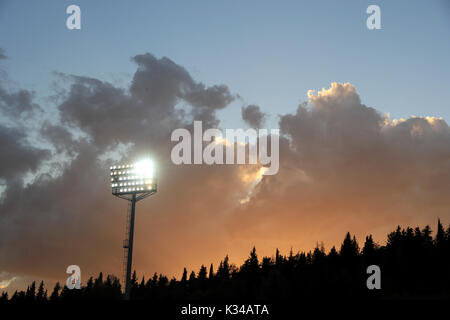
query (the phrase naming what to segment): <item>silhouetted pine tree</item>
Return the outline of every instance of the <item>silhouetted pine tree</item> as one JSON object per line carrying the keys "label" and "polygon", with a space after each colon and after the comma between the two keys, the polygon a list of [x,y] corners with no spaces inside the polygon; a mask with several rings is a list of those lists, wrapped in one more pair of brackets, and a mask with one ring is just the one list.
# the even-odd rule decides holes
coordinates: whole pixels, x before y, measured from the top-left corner
{"label": "silhouetted pine tree", "polygon": [[100,272],[98,277],[95,279],[94,284],[94,288],[98,290],[101,289],[101,288],[103,284],[103,274],[104,273]]}
{"label": "silhouetted pine tree", "polygon": [[348,232],[345,237],[343,244],[341,246],[340,255],[344,258],[352,258],[357,256],[359,252],[359,248],[355,238],[354,236],[352,240],[350,233]]}
{"label": "silhouetted pine tree", "polygon": [[214,275],[213,264],[211,263],[210,265],[208,278],[211,279],[213,279]]}
{"label": "silhouetted pine tree", "polygon": [[228,255],[224,258],[224,260],[220,262],[219,267],[217,273],[217,277],[222,280],[228,279],[230,277],[231,269],[229,264],[229,260]]}
{"label": "silhouetted pine tree", "polygon": [[183,286],[184,287],[186,286],[187,282],[187,269],[185,268],[184,267],[183,272],[181,279],[181,283]]}
{"label": "silhouetted pine tree", "polygon": [[35,301],[36,291],[36,284],[34,280],[32,283],[27,289],[25,296],[26,301],[29,302],[33,302]]}
{"label": "silhouetted pine tree", "polygon": [[94,289],[94,283],[92,275],[88,280],[85,288],[83,288],[84,292],[84,297],[85,295],[86,299],[93,299],[94,297],[93,291]]}
{"label": "silhouetted pine tree", "polygon": [[189,278],[189,282],[192,283],[196,280],[195,272],[193,270],[190,274]]}
{"label": "silhouetted pine tree", "polygon": [[4,303],[8,302],[8,293],[6,292],[2,292],[0,299],[0,303]]}
{"label": "silhouetted pine tree", "polygon": [[446,234],[442,225],[440,221],[440,219],[438,219],[438,223],[436,237],[435,241],[437,246],[441,246],[445,243],[446,239]]}
{"label": "silhouetted pine tree", "polygon": [[50,301],[54,302],[58,300],[59,298],[59,291],[61,290],[61,286],[59,282],[58,281],[55,285],[55,286],[50,297]]}
{"label": "silhouetted pine tree", "polygon": [[46,291],[44,287],[44,283],[42,280],[41,283],[40,283],[36,297],[36,301],[41,303],[47,301],[47,289]]}

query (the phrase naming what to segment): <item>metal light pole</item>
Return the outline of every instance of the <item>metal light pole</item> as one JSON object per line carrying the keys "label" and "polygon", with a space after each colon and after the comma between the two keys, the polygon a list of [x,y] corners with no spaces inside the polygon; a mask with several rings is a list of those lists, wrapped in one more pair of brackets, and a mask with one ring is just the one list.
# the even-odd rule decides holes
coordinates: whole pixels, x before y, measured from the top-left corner
{"label": "metal light pole", "polygon": [[130,165],[111,166],[111,178],[112,194],[129,202],[129,207],[127,216],[126,231],[126,238],[123,243],[124,253],[123,271],[124,273],[125,290],[124,295],[126,301],[130,299],[132,261],[135,215],[136,203],[141,200],[157,192],[157,182],[154,173],[153,165],[151,161],[147,160]]}
{"label": "metal light pole", "polygon": [[133,193],[131,201],[131,209],[129,226],[128,239],[127,248],[124,243],[124,249],[127,249],[126,265],[125,288],[125,299],[128,300],[130,299],[131,276],[132,264],[133,242],[134,234],[135,207],[136,205],[136,195]]}

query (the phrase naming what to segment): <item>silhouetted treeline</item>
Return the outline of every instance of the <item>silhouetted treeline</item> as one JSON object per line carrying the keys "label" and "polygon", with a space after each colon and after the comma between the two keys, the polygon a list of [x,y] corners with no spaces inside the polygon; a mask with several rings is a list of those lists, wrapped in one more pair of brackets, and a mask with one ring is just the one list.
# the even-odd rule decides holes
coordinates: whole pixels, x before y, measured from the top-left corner
{"label": "silhouetted treeline", "polygon": [[[231,264],[227,255],[220,263],[216,271],[211,263],[208,269],[203,264],[198,272],[183,270],[180,280],[170,279],[163,275],[155,274],[146,280],[145,277],[138,279],[134,271],[132,278],[131,299],[138,300],[167,301],[194,300],[253,299],[274,301],[288,299],[323,297],[337,298],[348,297],[361,298],[365,297],[378,298],[431,298],[450,297],[450,226],[445,230],[439,220],[434,239],[430,227],[398,229],[388,235],[386,245],[380,246],[368,235],[361,249],[355,237],[348,233],[339,249],[334,247],[326,254],[323,245],[318,245],[313,251],[294,253],[284,256],[277,249],[275,256],[259,258],[254,247],[247,260],[239,267]],[[42,281],[37,287],[35,281],[24,291],[16,292],[10,297],[5,293],[1,294],[0,302],[36,302],[81,300],[119,300],[123,298],[120,281],[114,276],[104,277],[101,272],[96,279],[90,278],[80,290],[69,290],[57,283],[51,292],[47,291]],[[367,290],[366,281],[369,276],[366,272],[367,267],[374,264],[381,268],[381,290]]]}

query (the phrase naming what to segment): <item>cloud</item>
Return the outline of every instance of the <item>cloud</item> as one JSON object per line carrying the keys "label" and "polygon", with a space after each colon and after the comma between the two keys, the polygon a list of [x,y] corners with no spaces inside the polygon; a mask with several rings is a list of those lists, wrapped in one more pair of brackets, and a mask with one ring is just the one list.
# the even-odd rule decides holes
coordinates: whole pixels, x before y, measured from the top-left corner
{"label": "cloud", "polygon": [[25,114],[30,114],[31,112],[41,110],[38,104],[33,103],[33,97],[34,93],[27,90],[21,90],[14,92],[8,92],[0,83],[0,109],[3,115],[7,116],[13,119],[15,119]]}
{"label": "cloud", "polygon": [[235,99],[229,91],[228,87],[224,85],[215,85],[211,87],[207,87],[203,84],[194,81],[190,75],[183,67],[176,64],[166,57],[159,59],[148,53],[141,55],[137,55],[132,60],[138,65],[138,69],[135,74],[133,80],[130,90],[131,94],[139,100],[144,100],[151,103],[154,108],[167,115],[173,115],[177,103],[184,102],[190,105],[192,109],[191,114],[195,120],[202,120],[207,125],[218,125],[215,116],[215,111],[224,108]]}
{"label": "cloud", "polygon": [[[129,91],[117,88],[106,82],[91,78],[75,76],[65,76],[66,80],[72,81],[69,93],[59,107],[63,124],[77,127],[89,134],[94,140],[95,145],[106,146],[117,143],[145,143],[151,148],[165,137],[169,135],[173,129],[186,125],[188,120],[202,120],[204,127],[216,126],[218,122],[215,115],[216,110],[222,109],[234,99],[226,86],[222,85],[207,87],[200,83],[194,81],[185,69],[166,58],[157,59],[152,54],[136,55],[133,60],[138,66],[133,78]],[[179,103],[185,103],[191,110],[176,108]]]}
{"label": "cloud", "polygon": [[260,110],[259,106],[255,105],[249,105],[245,107],[242,107],[241,112],[242,118],[250,127],[257,128],[261,128],[265,121],[265,117],[266,115]]}
{"label": "cloud", "polygon": [[[7,80],[6,73],[0,69],[2,77],[0,80],[0,114],[8,118],[13,121],[18,119],[25,115],[30,116],[37,111],[42,111],[39,105],[33,101],[35,93],[31,91],[21,89],[16,91],[9,90],[4,86],[7,84]],[[0,60],[7,58],[2,48],[0,48]]]}
{"label": "cloud", "polygon": [[11,283],[17,279],[17,277],[9,277],[8,273],[4,272],[3,272],[1,273],[0,274],[0,289],[4,289],[8,287]]}
{"label": "cloud", "polygon": [[[45,159],[50,158],[50,153],[44,148],[37,147],[31,143],[29,139],[31,123],[36,111],[41,110],[40,106],[34,102],[34,93],[27,90],[16,90],[18,91],[6,90],[4,82],[0,82],[0,161],[1,165],[0,170],[0,185],[4,191],[10,183],[22,183],[22,180],[26,174],[36,172]],[[0,58],[3,51],[0,47]]]}
{"label": "cloud", "polygon": [[[367,233],[372,233],[380,240],[397,224],[431,224],[436,222],[438,215],[447,222],[450,217],[450,201],[446,193],[450,188],[450,129],[443,119],[413,117],[400,121],[391,120],[363,104],[354,86],[350,84],[333,83],[329,89],[324,89],[315,94],[310,90],[308,102],[300,105],[294,114],[286,114],[280,118],[280,129],[285,138],[280,141],[280,169],[277,175],[264,177],[245,206],[231,215],[228,226],[233,238],[238,239],[245,233],[245,242],[253,242],[261,247],[270,247],[275,243],[286,250],[290,247],[312,248],[316,241],[324,240],[328,246],[339,243],[346,231],[356,232],[360,239]],[[240,224],[233,223],[239,218]]]}
{"label": "cloud", "polygon": [[[37,175],[31,183],[25,186],[20,181],[8,184],[0,209],[0,255],[4,258],[0,262],[0,268],[19,276],[40,277],[46,279],[64,279],[66,265],[77,264],[87,276],[102,271],[120,275],[126,206],[125,201],[113,197],[110,192],[108,167],[114,163],[106,154],[112,153],[117,161],[125,163],[150,154],[155,160],[160,177],[159,192],[151,198],[138,204],[139,215],[136,227],[136,241],[142,245],[135,247],[136,269],[172,272],[192,260],[200,261],[206,253],[217,257],[226,251],[225,234],[219,230],[221,218],[247,194],[249,182],[240,179],[246,169],[235,166],[175,166],[170,161],[171,146],[170,135],[174,129],[182,127],[190,128],[193,119],[204,119],[203,128],[217,124],[216,110],[222,109],[234,99],[225,85],[207,87],[193,80],[184,69],[166,58],[157,59],[148,54],[133,58],[138,66],[129,90],[118,88],[107,82],[87,77],[59,74],[60,83],[67,84],[67,88],[58,92],[57,98],[58,121],[47,120],[37,126],[39,138],[51,146],[52,157],[42,165],[50,169]],[[172,251],[169,247],[180,248],[178,243],[190,243],[190,248]],[[17,171],[28,169],[22,165]],[[204,238],[214,239],[209,244]],[[180,110],[179,103],[186,105]]]}
{"label": "cloud", "polygon": [[0,163],[2,164],[0,167],[0,179],[10,180],[22,175],[28,171],[36,171],[43,160],[49,157],[49,153],[45,150],[38,149],[30,145],[26,140],[26,131],[15,128],[11,128],[0,126]]}
{"label": "cloud", "polygon": [[[350,84],[333,83],[330,88],[308,93],[308,102],[300,105],[295,113],[280,116],[280,169],[277,175],[261,177],[254,166],[173,165],[170,160],[170,132],[181,127],[191,129],[193,120],[203,120],[203,129],[221,124],[216,112],[226,107],[236,98],[224,84],[208,86],[194,80],[184,68],[167,58],[157,58],[149,53],[133,57],[137,67],[128,90],[94,78],[71,75],[57,75],[64,88],[55,95],[57,116],[43,121],[32,114],[38,107],[33,94],[4,93],[2,112],[12,117],[31,110],[32,126],[22,120],[0,128],[2,170],[0,175],[6,182],[0,209],[0,270],[14,276],[43,278],[49,281],[64,280],[66,267],[74,263],[81,267],[83,277],[103,271],[120,275],[126,208],[126,202],[110,194],[108,168],[115,162],[125,163],[144,156],[154,157],[159,176],[158,193],[137,204],[134,267],[147,276],[157,271],[177,276],[184,266],[197,269],[202,263],[216,262],[228,253],[235,262],[243,259],[254,244],[262,254],[272,254],[277,246],[283,250],[312,248],[317,240],[324,240],[326,245],[337,244],[349,230],[360,236],[370,232],[380,239],[397,224],[432,223],[439,214],[443,221],[450,218],[448,192],[450,185],[450,130],[443,119],[413,117],[402,120],[394,120],[363,104],[355,87]],[[257,106],[251,105],[242,109],[242,117],[250,126],[261,127],[265,116]],[[26,185],[23,179],[31,171],[35,176]]]}

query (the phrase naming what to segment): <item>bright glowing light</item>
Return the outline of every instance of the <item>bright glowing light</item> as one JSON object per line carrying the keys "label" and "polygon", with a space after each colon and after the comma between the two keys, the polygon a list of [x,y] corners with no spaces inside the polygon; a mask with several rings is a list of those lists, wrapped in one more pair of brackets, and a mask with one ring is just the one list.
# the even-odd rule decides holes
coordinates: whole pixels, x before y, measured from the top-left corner
{"label": "bright glowing light", "polygon": [[148,178],[152,178],[153,176],[154,167],[153,166],[153,162],[150,160],[144,160],[135,164],[136,172],[137,173],[142,175],[143,177]]}
{"label": "bright glowing light", "polygon": [[155,169],[152,161],[145,159],[134,164],[120,165],[110,167],[112,177],[111,178],[111,187],[114,195],[120,194],[156,192],[156,178],[154,177]]}

